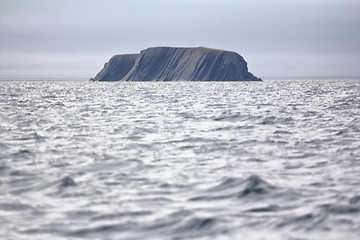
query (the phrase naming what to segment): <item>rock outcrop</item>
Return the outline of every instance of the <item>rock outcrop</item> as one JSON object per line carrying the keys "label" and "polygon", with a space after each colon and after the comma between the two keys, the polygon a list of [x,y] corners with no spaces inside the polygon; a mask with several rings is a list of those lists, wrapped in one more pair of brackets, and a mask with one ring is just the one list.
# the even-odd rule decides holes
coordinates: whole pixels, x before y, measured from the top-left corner
{"label": "rock outcrop", "polygon": [[246,61],[237,53],[228,51],[206,48],[202,47],[194,48],[155,47],[144,50],[137,54],[116,55],[111,58],[109,62],[105,64],[104,68],[91,80],[96,81],[261,81],[261,79],[256,77],[249,72]]}
{"label": "rock outcrop", "polygon": [[104,66],[104,67],[96,76],[93,80],[104,81],[118,81],[120,80],[132,69],[139,54],[125,54],[121,55],[116,55],[111,58]]}

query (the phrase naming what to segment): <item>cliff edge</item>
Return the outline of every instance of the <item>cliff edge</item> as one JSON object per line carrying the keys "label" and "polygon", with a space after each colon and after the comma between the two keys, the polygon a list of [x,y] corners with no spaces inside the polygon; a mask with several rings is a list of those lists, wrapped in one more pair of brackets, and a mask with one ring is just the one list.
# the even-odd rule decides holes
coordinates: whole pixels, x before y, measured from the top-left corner
{"label": "cliff edge", "polygon": [[154,47],[141,51],[140,54],[131,54],[117,55],[113,56],[100,72],[91,80],[96,81],[261,81],[261,79],[256,77],[249,72],[246,61],[238,54],[234,52],[201,47],[195,48]]}

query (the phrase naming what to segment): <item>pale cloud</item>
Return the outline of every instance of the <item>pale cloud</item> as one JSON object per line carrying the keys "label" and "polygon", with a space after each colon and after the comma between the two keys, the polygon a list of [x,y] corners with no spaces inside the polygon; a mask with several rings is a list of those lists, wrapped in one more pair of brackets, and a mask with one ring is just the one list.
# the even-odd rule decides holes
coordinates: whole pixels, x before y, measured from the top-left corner
{"label": "pale cloud", "polygon": [[[360,55],[360,2],[353,0],[282,1],[268,0],[243,1],[227,0],[148,1],[144,0],[123,1],[107,0],[31,0],[1,0],[0,43],[0,75],[48,74],[81,75],[92,77],[112,55],[120,53],[135,53],[145,48],[153,46],[205,46],[236,51],[245,57],[253,73],[259,76],[290,75],[360,75],[359,59]],[[64,66],[60,74],[53,66]],[[33,56],[32,60],[27,56]]]}
{"label": "pale cloud", "polygon": [[93,53],[54,53],[42,52],[32,53],[12,52],[7,55],[7,59],[2,64],[2,76],[5,78],[14,76],[15,77],[44,77],[48,76],[53,77],[59,77],[63,76],[68,77],[74,76],[75,77],[83,77],[95,75],[103,66],[107,60],[108,62],[109,54]]}

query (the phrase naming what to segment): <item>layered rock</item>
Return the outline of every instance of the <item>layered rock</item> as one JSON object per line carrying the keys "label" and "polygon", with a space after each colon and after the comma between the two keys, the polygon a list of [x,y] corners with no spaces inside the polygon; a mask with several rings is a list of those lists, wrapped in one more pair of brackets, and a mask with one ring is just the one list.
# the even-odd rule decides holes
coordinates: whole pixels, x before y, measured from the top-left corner
{"label": "layered rock", "polygon": [[136,60],[139,55],[140,54],[125,54],[121,55],[116,55],[114,56],[105,64],[103,69],[96,75],[94,79],[90,79],[92,80],[99,81],[118,81],[122,79],[134,66]]}
{"label": "layered rock", "polygon": [[93,80],[96,81],[262,81],[260,79],[251,74],[248,70],[246,61],[238,54],[234,52],[201,47],[197,48],[182,48],[160,47],[149,48],[140,52],[140,54],[114,55]]}

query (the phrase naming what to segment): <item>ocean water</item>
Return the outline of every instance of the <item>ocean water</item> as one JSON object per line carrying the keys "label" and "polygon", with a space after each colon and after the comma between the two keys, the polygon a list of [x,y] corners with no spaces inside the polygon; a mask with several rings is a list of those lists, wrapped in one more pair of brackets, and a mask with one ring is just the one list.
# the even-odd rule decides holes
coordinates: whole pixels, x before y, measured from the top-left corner
{"label": "ocean water", "polygon": [[254,82],[109,83],[93,83],[85,81],[0,81],[0,239],[28,240],[89,239],[251,239],[308,239],[360,239],[360,79],[318,80],[304,79]]}

